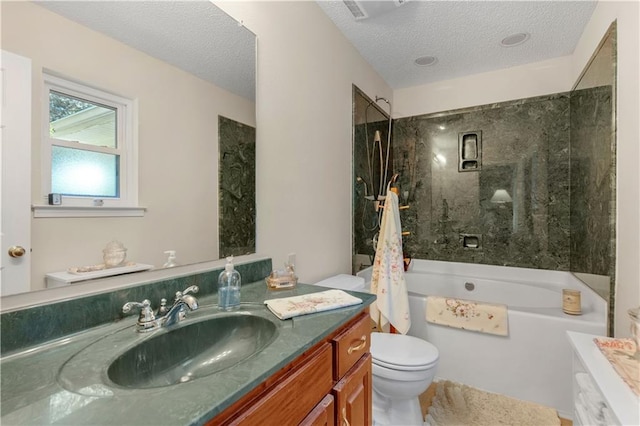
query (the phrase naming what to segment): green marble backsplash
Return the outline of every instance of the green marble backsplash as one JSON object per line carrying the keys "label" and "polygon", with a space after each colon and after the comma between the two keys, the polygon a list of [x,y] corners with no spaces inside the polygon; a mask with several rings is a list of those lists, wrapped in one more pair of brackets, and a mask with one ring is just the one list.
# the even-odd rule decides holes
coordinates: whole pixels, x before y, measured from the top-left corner
{"label": "green marble backsplash", "polygon": [[255,207],[256,203],[255,190],[256,144],[256,132],[255,128],[225,117],[219,116],[219,227],[219,253],[220,257],[255,253]]}
{"label": "green marble backsplash", "polygon": [[[0,317],[0,347],[2,355],[106,323],[119,320],[126,316],[122,312],[122,306],[129,301],[140,302],[145,299],[149,299],[154,309],[158,306],[161,298],[171,301],[175,293],[193,285],[199,286],[198,297],[217,293],[217,278],[223,267],[204,273],[125,288],[106,293],[99,294],[3,313]],[[272,270],[271,258],[235,266],[242,278],[243,284],[264,279]]]}

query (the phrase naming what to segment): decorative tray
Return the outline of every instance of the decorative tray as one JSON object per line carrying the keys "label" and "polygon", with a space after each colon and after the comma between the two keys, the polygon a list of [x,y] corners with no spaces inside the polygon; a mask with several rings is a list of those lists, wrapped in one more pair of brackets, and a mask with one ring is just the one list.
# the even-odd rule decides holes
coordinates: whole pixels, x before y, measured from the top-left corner
{"label": "decorative tray", "polygon": [[108,267],[104,264],[90,265],[91,266],[73,267],[70,268],[66,271],[72,274],[83,274],[110,269],[113,270],[121,268],[136,266],[136,262],[127,262],[115,267]]}
{"label": "decorative tray", "polygon": [[273,272],[271,275],[265,278],[266,283],[268,288],[272,290],[289,289],[294,288],[297,284],[298,278],[293,274],[288,274],[280,275]]}

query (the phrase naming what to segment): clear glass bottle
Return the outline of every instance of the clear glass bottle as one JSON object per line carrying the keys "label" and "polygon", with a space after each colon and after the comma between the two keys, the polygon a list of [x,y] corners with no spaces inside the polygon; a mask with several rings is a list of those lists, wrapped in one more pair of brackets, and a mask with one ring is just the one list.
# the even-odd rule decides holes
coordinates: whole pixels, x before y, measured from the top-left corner
{"label": "clear glass bottle", "polygon": [[233,260],[233,256],[226,257],[227,263],[225,266],[225,270],[220,273],[218,280],[218,310],[231,311],[238,309],[240,305],[240,297],[241,277],[238,271],[234,270]]}

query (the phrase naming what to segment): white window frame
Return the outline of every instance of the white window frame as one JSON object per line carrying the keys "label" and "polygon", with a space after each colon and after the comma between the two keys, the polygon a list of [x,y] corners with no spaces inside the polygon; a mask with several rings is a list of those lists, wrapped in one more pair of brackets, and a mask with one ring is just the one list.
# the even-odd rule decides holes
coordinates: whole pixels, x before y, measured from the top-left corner
{"label": "white window frame", "polygon": [[[111,216],[142,216],[144,210],[138,207],[138,147],[136,131],[137,125],[137,102],[120,96],[44,72],[44,85],[42,113],[42,145],[41,160],[43,205],[34,207],[34,217],[80,217]],[[119,197],[95,197],[63,195],[61,206],[47,206],[48,195],[51,191],[51,164],[52,150],[54,146],[59,146],[95,152],[119,155]],[[117,115],[117,141],[116,148],[107,148],[52,138],[50,134],[49,113],[49,98],[51,90],[57,92],[114,108]]]}

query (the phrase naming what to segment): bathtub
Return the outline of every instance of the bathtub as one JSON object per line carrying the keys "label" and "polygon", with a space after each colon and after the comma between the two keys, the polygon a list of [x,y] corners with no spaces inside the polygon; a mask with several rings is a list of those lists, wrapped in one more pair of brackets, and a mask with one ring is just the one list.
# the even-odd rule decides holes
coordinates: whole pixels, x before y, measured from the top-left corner
{"label": "bathtub", "polygon": [[[562,417],[572,419],[572,350],[565,332],[573,331],[606,336],[607,302],[569,272],[553,271],[414,259],[405,277],[409,294],[411,325],[408,334],[429,341],[438,348],[440,355],[436,379],[455,381],[488,391],[542,404],[556,409]],[[477,301],[506,304],[508,308],[509,335],[505,337],[447,327],[425,322],[426,299],[428,295],[445,296]],[[562,288],[581,290],[582,315],[574,316],[562,313]],[[357,273],[370,283],[371,267]]]}

